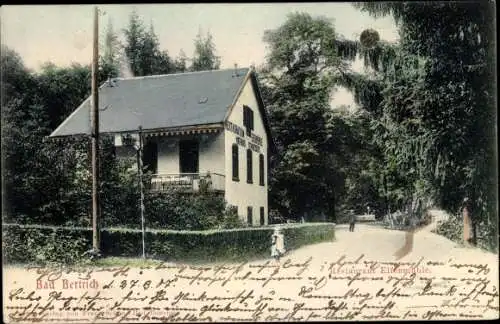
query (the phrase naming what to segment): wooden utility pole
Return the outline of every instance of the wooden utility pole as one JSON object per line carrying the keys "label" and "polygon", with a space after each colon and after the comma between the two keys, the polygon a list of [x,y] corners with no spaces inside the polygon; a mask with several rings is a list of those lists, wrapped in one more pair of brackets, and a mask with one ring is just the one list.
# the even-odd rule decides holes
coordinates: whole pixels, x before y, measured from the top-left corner
{"label": "wooden utility pole", "polygon": [[144,260],[146,258],[145,249],[145,224],[144,213],[145,209],[144,200],[144,195],[143,172],[143,135],[142,126],[139,126],[138,131],[138,138],[137,159],[138,173],[138,177],[140,192],[139,204],[140,210],[141,221],[142,243],[142,256]]}
{"label": "wooden utility pole", "polygon": [[91,122],[91,133],[92,155],[92,218],[93,240],[93,253],[100,254],[100,219],[99,180],[99,114],[98,79],[98,9],[96,5],[94,13],[93,46],[92,77],[92,99]]}

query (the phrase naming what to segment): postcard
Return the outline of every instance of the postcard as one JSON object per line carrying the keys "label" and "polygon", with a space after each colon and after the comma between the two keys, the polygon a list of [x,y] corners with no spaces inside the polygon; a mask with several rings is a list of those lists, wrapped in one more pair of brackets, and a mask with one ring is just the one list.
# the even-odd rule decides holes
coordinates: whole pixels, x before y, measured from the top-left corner
{"label": "postcard", "polygon": [[295,3],[2,6],[2,284],[3,318],[4,323],[129,323],[426,320],[468,320],[499,319],[497,171],[495,90],[496,40],[495,12],[491,3],[349,2],[343,3]]}

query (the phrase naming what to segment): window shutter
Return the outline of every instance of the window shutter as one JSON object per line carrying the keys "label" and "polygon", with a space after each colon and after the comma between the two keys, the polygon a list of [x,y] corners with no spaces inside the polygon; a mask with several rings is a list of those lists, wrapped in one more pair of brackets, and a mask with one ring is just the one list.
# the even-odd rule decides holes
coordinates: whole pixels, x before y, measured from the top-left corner
{"label": "window shutter", "polygon": [[245,106],[243,106],[243,124],[246,128],[248,124],[248,108]]}
{"label": "window shutter", "polygon": [[259,184],[262,186],[266,185],[265,184],[264,165],[264,156],[265,155],[261,154],[259,156]]}
{"label": "window shutter", "polygon": [[243,123],[246,129],[247,135],[251,137],[251,133],[254,128],[254,114],[252,109],[251,109],[247,106],[243,106],[244,115],[243,116]]}
{"label": "window shutter", "polygon": [[253,132],[254,128],[254,111],[250,109],[249,110],[250,114],[249,119],[249,126],[251,127],[249,127]]}

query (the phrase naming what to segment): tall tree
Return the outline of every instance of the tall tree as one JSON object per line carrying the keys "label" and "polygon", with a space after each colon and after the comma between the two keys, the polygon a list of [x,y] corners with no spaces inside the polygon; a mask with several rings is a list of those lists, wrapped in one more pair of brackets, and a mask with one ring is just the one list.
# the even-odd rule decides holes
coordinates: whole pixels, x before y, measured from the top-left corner
{"label": "tall tree", "polygon": [[167,51],[160,51],[159,41],[152,24],[147,32],[142,21],[135,11],[130,15],[130,17],[128,28],[124,30],[126,38],[125,52],[128,58],[133,75],[137,76],[166,74],[173,71],[173,65]]}
{"label": "tall tree", "polygon": [[338,149],[342,144],[334,126],[339,120],[338,116],[331,115],[330,101],[336,78],[341,76],[348,69],[349,61],[355,57],[348,52],[339,50],[347,45],[337,37],[332,22],[322,17],[314,18],[304,13],[295,13],[290,15],[285,23],[276,29],[265,31],[264,40],[269,46],[270,50],[265,66],[262,72],[263,91],[279,153],[271,159],[270,190],[270,206],[288,217],[299,218],[306,213],[306,217],[326,217],[333,218],[336,201],[343,191],[345,174],[342,167],[343,159]]}
{"label": "tall tree", "polygon": [[[420,190],[422,195],[432,197],[437,204],[450,211],[456,211],[465,196],[473,200],[474,214],[492,243],[496,241],[496,167],[494,91],[493,72],[496,67],[494,14],[492,3],[485,1],[474,3],[470,2],[428,3],[393,2],[381,3],[357,3],[357,7],[375,16],[391,15],[395,18],[401,35],[400,47],[393,60],[384,60],[373,54],[369,61],[372,66],[382,66],[384,71],[381,80],[383,100],[380,105],[382,116],[379,121],[380,139],[388,141],[386,159],[393,162],[394,166],[408,171],[400,182]],[[380,46],[370,52],[374,54],[388,51]]]}
{"label": "tall tree", "polygon": [[130,14],[128,27],[124,30],[126,43],[125,46],[125,52],[133,74],[135,76],[140,76],[144,75],[142,70],[141,63],[141,54],[145,32],[143,24],[135,10]]}
{"label": "tall tree", "polygon": [[100,71],[103,76],[107,77],[114,78],[119,76],[120,68],[121,45],[119,41],[117,33],[114,30],[112,21],[110,19],[107,26],[104,37],[104,43],[102,46],[101,53],[103,53],[100,58]]}
{"label": "tall tree", "polygon": [[204,38],[200,30],[194,42],[195,47],[194,54],[192,60],[192,64],[190,70],[194,71],[215,70],[220,69],[220,57],[216,55],[216,49],[213,37],[209,31]]}

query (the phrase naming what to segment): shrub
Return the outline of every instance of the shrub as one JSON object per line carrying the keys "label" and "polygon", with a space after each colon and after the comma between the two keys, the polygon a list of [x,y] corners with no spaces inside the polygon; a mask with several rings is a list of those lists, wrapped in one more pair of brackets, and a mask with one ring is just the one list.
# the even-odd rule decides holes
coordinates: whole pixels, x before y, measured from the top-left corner
{"label": "shrub", "polygon": [[92,234],[91,230],[81,229],[72,229],[52,227],[25,227],[17,225],[11,226],[3,226],[2,237],[2,243],[3,257],[5,262],[44,264],[60,263],[61,264],[70,264],[79,260],[84,252],[91,246],[92,239]]}
{"label": "shrub", "polygon": [[[171,189],[172,190],[161,192],[150,192],[145,195],[145,217],[147,226],[154,228],[166,228],[174,230],[205,230],[219,228],[229,228],[230,224],[226,224],[229,220],[230,215],[225,202],[223,195],[210,191],[206,191],[193,194],[187,194]],[[137,228],[139,223],[137,221],[134,227]]]}
{"label": "shrub", "polygon": [[238,215],[237,211],[237,207],[233,206],[228,206],[225,211],[223,217],[223,219],[220,225],[221,228],[226,229],[238,228],[246,226],[246,224]]}
{"label": "shrub", "polygon": [[[151,258],[173,261],[191,261],[204,262],[227,261],[241,261],[256,258],[266,258],[270,256],[271,238],[274,231],[273,227],[255,227],[218,230],[197,231],[153,230],[148,229],[145,233],[146,255]],[[74,228],[10,225],[3,224],[3,253],[4,261],[8,263],[25,263],[48,264],[52,263],[69,264],[83,261],[83,253],[90,249],[92,233],[90,228]],[[104,255],[109,256],[136,257],[142,255],[142,234],[140,230],[132,229],[118,229],[108,228],[101,232],[102,251]],[[332,240],[334,236],[334,223],[314,223],[312,224],[301,224],[283,227],[286,250],[292,250],[308,244]]]}
{"label": "shrub", "polygon": [[450,216],[446,221],[440,223],[433,232],[437,234],[441,235],[455,242],[461,242],[463,238],[462,234],[463,228],[463,224],[458,215]]}
{"label": "shrub", "polygon": [[287,250],[293,250],[305,245],[328,241],[332,241],[335,237],[335,224],[331,223],[314,223],[310,224],[298,224],[290,227],[286,227],[282,230],[285,237],[285,246]]}
{"label": "shrub", "polygon": [[[461,214],[455,214],[454,216],[450,217],[447,221],[440,223],[434,231],[435,233],[443,236],[457,243],[463,243],[463,220]],[[488,251],[496,253],[498,252],[497,235],[498,235],[494,226],[488,226],[486,222],[483,221],[478,224],[477,229],[477,243],[478,247],[482,248]]]}

